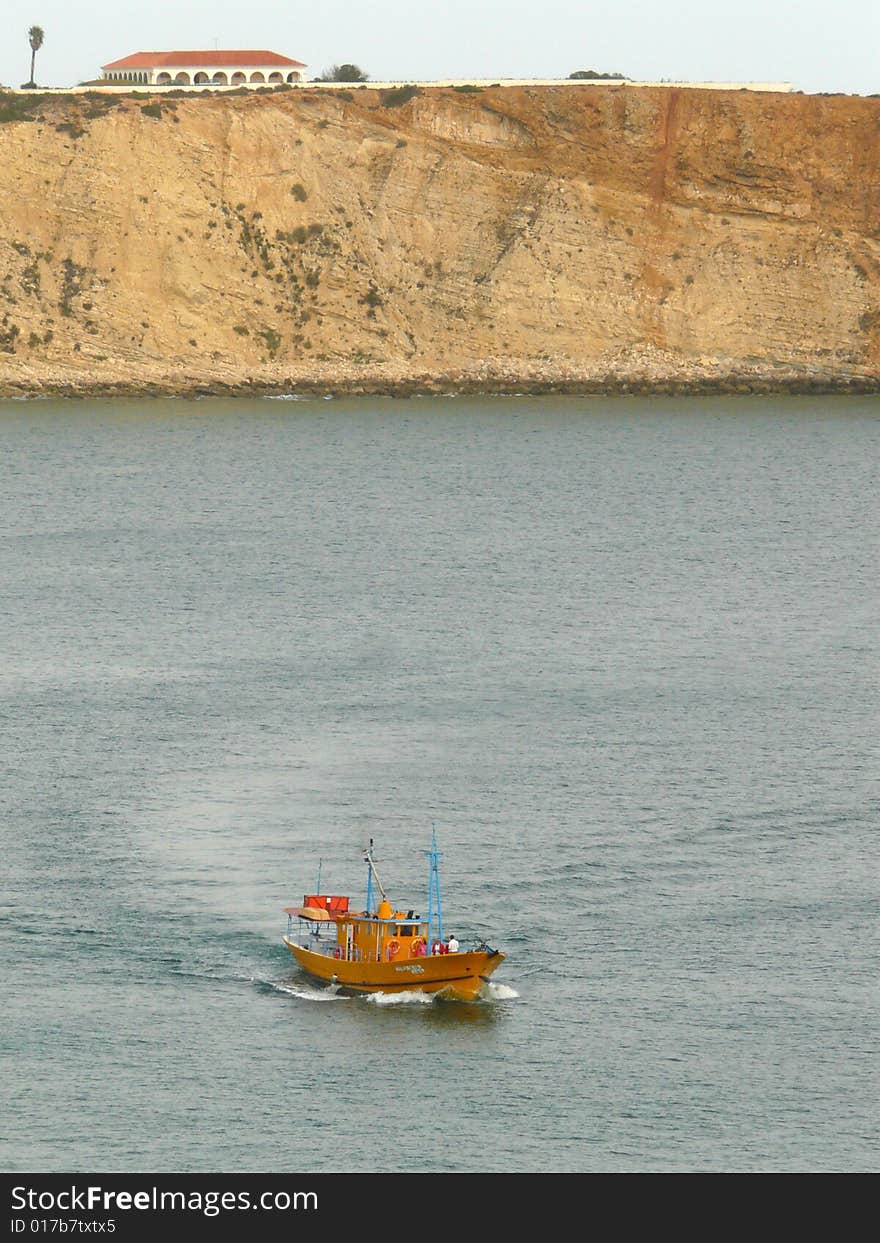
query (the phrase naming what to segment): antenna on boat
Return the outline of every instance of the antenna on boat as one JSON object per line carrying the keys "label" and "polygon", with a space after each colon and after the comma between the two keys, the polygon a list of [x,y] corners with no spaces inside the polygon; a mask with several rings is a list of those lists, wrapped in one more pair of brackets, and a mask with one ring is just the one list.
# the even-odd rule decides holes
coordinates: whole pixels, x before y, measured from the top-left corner
{"label": "antenna on boat", "polygon": [[322,861],[323,860],[319,859],[317,874],[316,889],[316,895],[321,895],[321,890],[320,886],[321,884],[321,873]]}
{"label": "antenna on boat", "polygon": [[387,901],[387,896],[383,886],[376,870],[373,858],[373,851],[374,843],[371,837],[369,847],[364,852],[364,860],[368,866],[368,875],[366,905],[366,910],[369,915],[372,905],[372,883],[374,878],[383,900]]}
{"label": "antenna on boat", "polygon": [[436,910],[437,940],[443,942],[442,910],[440,892],[439,863],[442,853],[437,850],[435,826],[432,821],[432,832],[431,849],[428,853],[430,861],[428,908],[428,934],[429,942],[431,941],[433,924],[435,918],[434,901],[436,896]]}

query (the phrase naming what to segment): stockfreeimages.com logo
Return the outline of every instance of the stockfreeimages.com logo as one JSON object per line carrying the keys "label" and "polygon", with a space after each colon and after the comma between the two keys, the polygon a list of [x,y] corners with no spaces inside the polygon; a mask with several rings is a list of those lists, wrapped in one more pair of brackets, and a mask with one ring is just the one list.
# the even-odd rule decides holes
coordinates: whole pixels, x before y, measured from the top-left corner
{"label": "stockfreeimages.com logo", "polygon": [[316,1192],[266,1191],[253,1196],[250,1192],[188,1191],[164,1191],[156,1187],[133,1192],[107,1190],[99,1186],[90,1186],[81,1189],[73,1185],[58,1192],[42,1191],[22,1186],[12,1188],[12,1210],[16,1211],[76,1213],[81,1212],[177,1211],[198,1212],[207,1217],[218,1216],[221,1212],[260,1209],[266,1211],[317,1211],[318,1199]]}

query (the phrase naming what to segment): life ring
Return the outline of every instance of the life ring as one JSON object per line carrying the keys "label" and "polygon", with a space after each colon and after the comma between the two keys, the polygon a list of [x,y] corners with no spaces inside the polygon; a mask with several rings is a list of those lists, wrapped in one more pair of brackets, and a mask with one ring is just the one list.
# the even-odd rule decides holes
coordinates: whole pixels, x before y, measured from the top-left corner
{"label": "life ring", "polygon": [[334,950],[334,959],[342,959],[342,949],[340,946],[336,946]]}
{"label": "life ring", "polygon": [[400,942],[395,939],[393,939],[387,942],[386,949],[388,959],[390,960],[396,957],[400,950]]}
{"label": "life ring", "polygon": [[411,948],[411,954],[415,957],[424,956],[426,952],[427,944],[425,937],[418,937],[413,940]]}

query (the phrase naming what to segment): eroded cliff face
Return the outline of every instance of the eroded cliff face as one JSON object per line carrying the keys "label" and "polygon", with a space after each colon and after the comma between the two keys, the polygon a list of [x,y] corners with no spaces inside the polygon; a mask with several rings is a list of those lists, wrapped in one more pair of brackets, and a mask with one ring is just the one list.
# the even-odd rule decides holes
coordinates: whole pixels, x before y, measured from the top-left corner
{"label": "eroded cliff face", "polygon": [[718,384],[787,381],[880,387],[880,99],[678,89],[565,86],[426,90],[403,103],[376,89],[153,98],[104,94],[0,98],[0,389],[8,393],[70,388],[210,388],[435,384],[609,386],[633,381]]}

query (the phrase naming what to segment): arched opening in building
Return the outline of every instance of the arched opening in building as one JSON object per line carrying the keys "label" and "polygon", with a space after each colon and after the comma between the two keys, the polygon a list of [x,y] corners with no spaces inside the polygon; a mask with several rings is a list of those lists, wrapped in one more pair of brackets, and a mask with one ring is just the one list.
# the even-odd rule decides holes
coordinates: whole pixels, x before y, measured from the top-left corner
{"label": "arched opening in building", "polygon": [[213,74],[212,81],[214,84],[221,85],[226,85],[228,82],[227,74],[223,71],[218,71]]}
{"label": "arched opening in building", "polygon": [[158,74],[156,80],[157,85],[167,85],[171,83],[172,79],[170,73],[163,71]]}
{"label": "arched opening in building", "polygon": [[199,71],[194,76],[193,80],[194,84],[203,84],[209,82],[209,78],[207,73],[203,71]]}
{"label": "arched opening in building", "polygon": [[254,71],[250,76],[250,83],[265,83],[265,78],[263,73],[259,71]]}
{"label": "arched opening in building", "polygon": [[299,72],[294,71],[287,74],[287,82],[290,83],[298,82],[301,80],[301,76]]}
{"label": "arched opening in building", "polygon": [[283,75],[279,72],[276,71],[269,74],[268,81],[271,83],[279,83],[283,82]]}
{"label": "arched opening in building", "polygon": [[186,71],[181,71],[176,74],[174,80],[175,84],[182,85],[190,85],[191,83],[190,75]]}
{"label": "arched opening in building", "polygon": [[232,74],[231,80],[232,84],[242,84],[246,82],[246,76],[242,71],[237,71]]}

